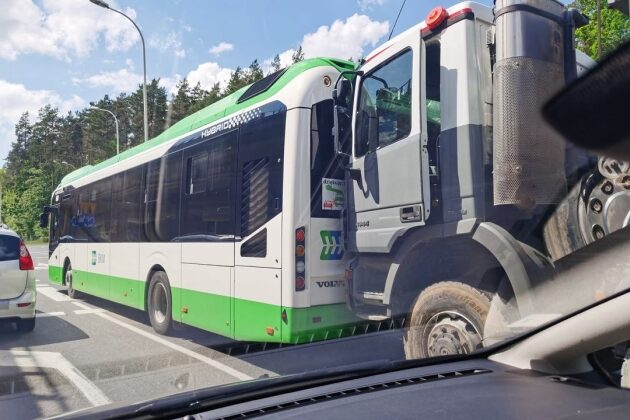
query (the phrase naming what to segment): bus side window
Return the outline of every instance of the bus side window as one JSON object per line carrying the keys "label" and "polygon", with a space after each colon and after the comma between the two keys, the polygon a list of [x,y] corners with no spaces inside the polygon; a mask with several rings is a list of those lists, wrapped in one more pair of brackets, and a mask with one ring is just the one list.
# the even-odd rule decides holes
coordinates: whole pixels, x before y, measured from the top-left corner
{"label": "bus side window", "polygon": [[142,240],[140,235],[141,229],[141,214],[143,198],[142,183],[142,167],[136,167],[119,174],[114,177],[113,186],[113,202],[117,203],[117,207],[112,213],[112,242],[137,242]]}
{"label": "bus side window", "polygon": [[179,236],[180,202],[180,197],[182,157],[183,152],[179,151],[168,155],[162,158],[162,162],[160,168],[159,183],[157,199],[158,202],[156,212],[156,232],[160,241],[168,242]]}
{"label": "bus side window", "polygon": [[236,130],[211,139],[184,151],[185,172],[186,176],[183,189],[180,221],[181,229],[180,236],[201,235],[234,235],[234,166],[236,143]]}
{"label": "bus side window", "polygon": [[145,206],[143,223],[144,227],[144,233],[148,242],[156,242],[159,240],[156,231],[156,216],[157,206],[156,204],[159,180],[160,168],[160,159],[157,159],[145,165],[145,178],[144,201]]}
{"label": "bus side window", "polygon": [[71,241],[72,237],[71,227],[72,229],[73,205],[75,200],[72,194],[64,194],[61,198],[60,209],[58,217],[58,232],[60,240],[66,242]]}
{"label": "bus side window", "polygon": [[204,192],[206,188],[207,166],[208,155],[205,151],[203,154],[188,158],[186,166],[187,174],[186,190],[185,193],[190,195]]}

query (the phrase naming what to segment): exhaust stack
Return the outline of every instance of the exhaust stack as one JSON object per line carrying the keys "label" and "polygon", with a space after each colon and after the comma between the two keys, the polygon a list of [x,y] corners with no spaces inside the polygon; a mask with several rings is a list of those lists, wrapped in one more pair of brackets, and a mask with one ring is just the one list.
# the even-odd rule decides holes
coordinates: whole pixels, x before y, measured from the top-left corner
{"label": "exhaust stack", "polygon": [[564,64],[565,42],[573,42],[566,38],[564,29],[565,7],[555,0],[496,0],[495,24],[496,42],[496,62],[494,68],[493,110],[494,130],[493,153],[493,165],[494,205],[513,204],[521,208],[529,208],[537,204],[555,204],[566,193],[565,158],[565,142],[542,118],[541,110],[545,101],[565,85]]}

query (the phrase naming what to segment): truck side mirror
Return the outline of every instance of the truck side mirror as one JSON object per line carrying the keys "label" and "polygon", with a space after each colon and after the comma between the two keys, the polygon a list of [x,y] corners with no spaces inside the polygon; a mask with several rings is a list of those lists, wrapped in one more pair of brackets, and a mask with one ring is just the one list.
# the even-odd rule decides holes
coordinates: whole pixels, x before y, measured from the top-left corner
{"label": "truck side mirror", "polygon": [[49,221],[49,213],[47,212],[45,212],[41,214],[40,215],[39,227],[44,228],[48,227]]}

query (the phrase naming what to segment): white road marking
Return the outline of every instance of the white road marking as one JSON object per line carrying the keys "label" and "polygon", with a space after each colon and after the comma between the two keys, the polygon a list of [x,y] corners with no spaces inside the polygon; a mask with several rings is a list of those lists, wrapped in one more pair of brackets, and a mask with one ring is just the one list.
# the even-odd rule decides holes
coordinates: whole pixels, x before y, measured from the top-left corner
{"label": "white road marking", "polygon": [[0,366],[34,367],[39,368],[49,368],[56,369],[70,381],[85,397],[93,406],[98,406],[108,404],[111,402],[103,392],[97,387],[66,359],[60,353],[52,352],[29,351],[17,350],[11,350],[7,351],[0,351]]}
{"label": "white road marking", "polygon": [[51,317],[65,316],[66,314],[66,313],[62,311],[59,311],[55,312],[36,313],[36,318]]}
{"label": "white road marking", "polygon": [[45,268],[47,269],[49,265],[44,263],[38,263],[37,266],[37,268]]}
{"label": "white road marking", "polygon": [[72,301],[74,300],[64,294],[59,292],[56,288],[50,286],[42,285],[37,287],[37,294],[41,294],[54,301],[59,302],[63,302]]}
{"label": "white road marking", "polygon": [[[187,348],[171,342],[163,338],[119,320],[105,313],[99,312],[96,315],[131,331],[135,333],[195,359],[224,372],[240,380],[250,380],[254,378],[220,362],[196,352]],[[86,310],[91,308],[81,302],[73,301],[74,305]]]}
{"label": "white road marking", "polygon": [[79,315],[86,314],[94,314],[107,312],[103,309],[97,308],[92,309],[93,308],[88,309],[75,310],[74,313],[75,314]]}

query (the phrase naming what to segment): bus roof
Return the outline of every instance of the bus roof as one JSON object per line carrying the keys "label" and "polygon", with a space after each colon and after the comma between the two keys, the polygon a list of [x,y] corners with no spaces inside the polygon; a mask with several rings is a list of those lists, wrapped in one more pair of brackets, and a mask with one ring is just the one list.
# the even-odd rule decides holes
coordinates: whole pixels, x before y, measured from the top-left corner
{"label": "bus roof", "polygon": [[302,73],[313,68],[323,66],[331,66],[340,71],[355,69],[355,63],[349,61],[330,58],[318,58],[306,59],[288,67],[271,87],[254,96],[239,103],[238,101],[241,96],[251,85],[246,86],[199,111],[184,118],[154,138],[149,140],[95,165],[84,166],[66,175],[61,181],[59,186],[66,185],[83,177],[122,161],[132,158],[142,152],[148,150],[235,113],[267,99],[277,93],[286,86],[289,82]]}

